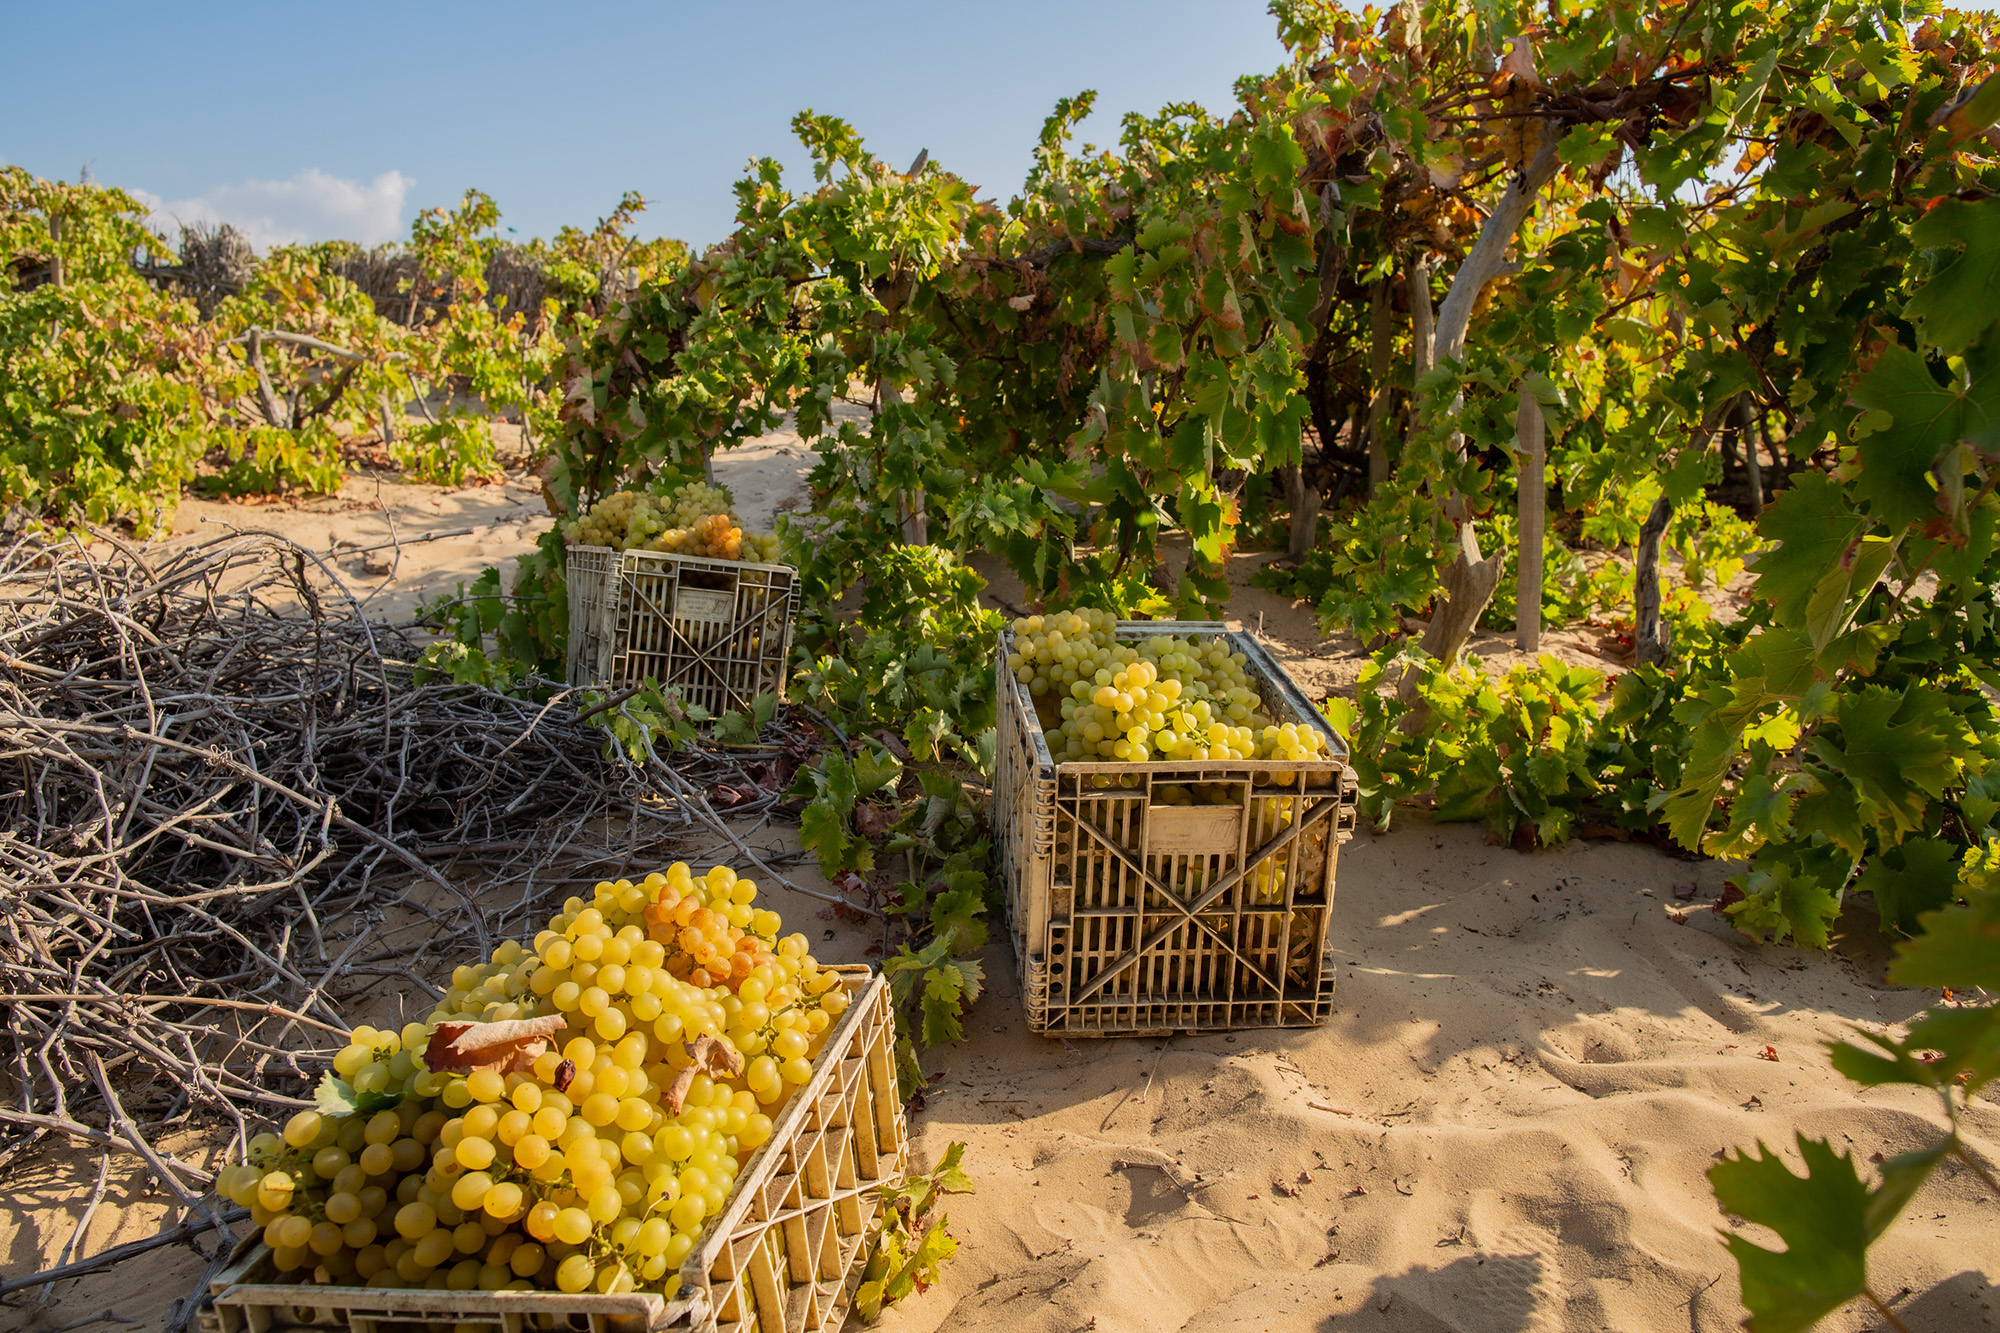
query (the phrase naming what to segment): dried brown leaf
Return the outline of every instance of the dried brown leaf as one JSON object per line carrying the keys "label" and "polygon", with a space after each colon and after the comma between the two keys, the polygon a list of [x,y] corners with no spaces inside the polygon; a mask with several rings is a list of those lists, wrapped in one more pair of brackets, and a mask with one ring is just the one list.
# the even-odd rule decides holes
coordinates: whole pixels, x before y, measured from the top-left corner
{"label": "dried brown leaf", "polygon": [[528,1069],[548,1048],[548,1039],[568,1026],[568,1019],[560,1014],[545,1017],[486,1023],[452,1021],[440,1023],[434,1030],[424,1056],[425,1066],[432,1071],[466,1073],[487,1068],[502,1073]]}
{"label": "dried brown leaf", "polygon": [[664,1099],[672,1114],[679,1115],[695,1076],[704,1073],[717,1080],[738,1075],[744,1068],[743,1056],[732,1047],[710,1035],[704,1035],[685,1045],[691,1059],[690,1064],[681,1070],[668,1089]]}

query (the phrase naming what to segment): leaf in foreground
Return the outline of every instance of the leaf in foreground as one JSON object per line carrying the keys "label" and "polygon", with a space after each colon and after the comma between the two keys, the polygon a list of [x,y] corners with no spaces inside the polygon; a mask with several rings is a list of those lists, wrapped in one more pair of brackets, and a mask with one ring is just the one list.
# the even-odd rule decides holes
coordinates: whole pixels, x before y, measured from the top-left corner
{"label": "leaf in foreground", "polygon": [[1884,1164],[1881,1184],[1871,1191],[1858,1176],[1852,1157],[1837,1154],[1828,1143],[1798,1135],[1797,1141],[1807,1174],[1795,1176],[1781,1158],[1760,1142],[1755,1153],[1737,1154],[1715,1164],[1707,1174],[1724,1211],[1776,1231],[1787,1245],[1785,1251],[1770,1250],[1736,1234],[1723,1237],[1740,1269],[1743,1301],[1751,1315],[1745,1326],[1755,1333],[1803,1333],[1825,1316],[1867,1292],[1866,1247],[1888,1227],[1951,1144],[1949,1140],[1932,1149],[1904,1155]]}

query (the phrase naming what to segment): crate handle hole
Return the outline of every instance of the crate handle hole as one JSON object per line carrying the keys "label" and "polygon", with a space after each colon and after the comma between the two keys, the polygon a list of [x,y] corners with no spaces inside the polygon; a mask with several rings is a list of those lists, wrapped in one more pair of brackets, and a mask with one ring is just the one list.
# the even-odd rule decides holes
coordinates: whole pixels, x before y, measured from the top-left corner
{"label": "crate handle hole", "polygon": [[737,582],[733,576],[720,572],[683,568],[680,573],[679,582],[684,587],[726,592],[733,591]]}

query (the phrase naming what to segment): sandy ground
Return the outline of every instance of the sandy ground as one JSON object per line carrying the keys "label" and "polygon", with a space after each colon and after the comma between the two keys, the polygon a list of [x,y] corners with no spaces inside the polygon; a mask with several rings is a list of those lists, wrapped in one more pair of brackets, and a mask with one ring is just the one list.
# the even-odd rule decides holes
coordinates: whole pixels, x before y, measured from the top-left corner
{"label": "sandy ground", "polygon": [[[951,1202],[952,1231],[964,1245],[939,1286],[891,1311],[879,1327],[896,1333],[1383,1329],[1404,1333],[1734,1329],[1743,1314],[1705,1171],[1720,1150],[1767,1142],[1795,1161],[1794,1133],[1822,1136],[1868,1160],[1923,1143],[1942,1122],[1929,1100],[1908,1089],[1857,1090],[1830,1070],[1822,1043],[1862,1028],[1890,1032],[1937,996],[1885,983],[1886,946],[1862,900],[1828,954],[1751,945],[1710,910],[1727,868],[1633,845],[1580,842],[1530,856],[1485,845],[1481,831],[1399,811],[1393,832],[1361,835],[1342,851],[1333,929],[1340,974],[1335,1015],[1323,1028],[1155,1039],[1051,1041],[1026,1032],[1010,947],[996,941],[985,957],[989,989],[970,1017],[965,1044],[927,1053],[928,1107],[912,1118],[915,1154],[925,1165],[962,1140],[979,1192]],[[391,619],[531,545],[546,516],[537,487],[520,479],[457,491],[353,478],[337,497],[286,505],[184,504],[175,531],[193,536],[226,524],[282,530],[329,556],[374,612]],[[1948,1165],[1874,1250],[1874,1282],[1913,1331],[1995,1328],[1993,1281],[2000,1277],[2000,1205],[1970,1172]],[[69,1240],[96,1180],[96,1153],[44,1145],[8,1167],[12,1196],[0,1211],[0,1269],[14,1277],[48,1265]],[[158,1328],[203,1264],[177,1246],[0,1309],[0,1328],[55,1330],[112,1310],[132,1327]],[[1364,659],[1355,643],[1321,637],[1308,609],[1248,585],[1265,553],[1233,561],[1231,619],[1263,633],[1311,695],[1343,688]],[[752,527],[804,502],[805,447],[783,432],[716,460]],[[153,1234],[174,1211],[130,1159],[114,1156],[81,1254]],[[811,900],[772,887],[775,904],[828,961],[880,961],[873,933],[834,922]],[[1983,1102],[1968,1125],[1974,1152],[2000,1162],[2000,1112]],[[1588,633],[1547,636],[1550,651],[1604,669]],[[1482,635],[1473,650],[1500,666],[1514,659],[1511,636]],[[1015,610],[1019,585],[992,570],[991,603]],[[751,841],[776,853],[792,846],[790,830],[766,824]],[[1849,1310],[1827,1324],[1838,1331],[1879,1327],[1878,1319]],[[824,887],[811,869],[791,870],[799,884]]]}

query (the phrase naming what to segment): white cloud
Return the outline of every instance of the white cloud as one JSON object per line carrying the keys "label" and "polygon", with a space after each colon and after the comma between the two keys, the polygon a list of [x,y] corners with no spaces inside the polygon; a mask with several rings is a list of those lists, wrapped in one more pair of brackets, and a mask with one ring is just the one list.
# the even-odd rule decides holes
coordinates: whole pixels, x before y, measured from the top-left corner
{"label": "white cloud", "polygon": [[339,178],[312,167],[286,180],[256,180],[218,187],[191,198],[168,201],[141,189],[131,192],[151,209],[151,223],[173,236],[181,223],[228,223],[238,228],[260,252],[273,245],[344,239],[371,246],[400,238],[405,230],[405,203],[414,180],[392,169],[365,183]]}

